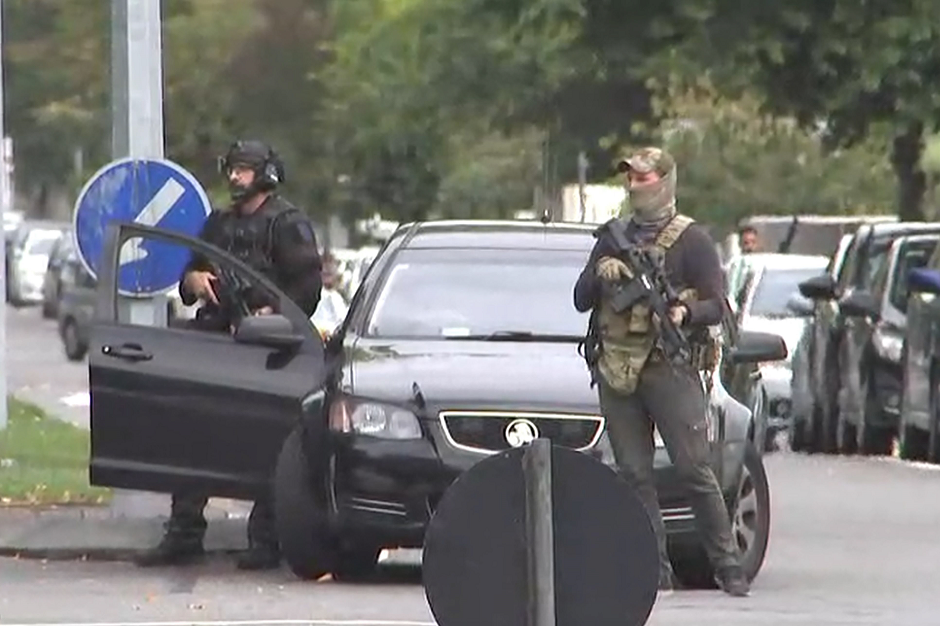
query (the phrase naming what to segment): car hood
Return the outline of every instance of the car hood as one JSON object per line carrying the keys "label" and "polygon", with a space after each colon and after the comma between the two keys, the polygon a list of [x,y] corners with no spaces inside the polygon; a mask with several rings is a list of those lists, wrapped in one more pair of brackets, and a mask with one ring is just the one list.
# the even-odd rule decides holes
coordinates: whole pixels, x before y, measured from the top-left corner
{"label": "car hood", "polygon": [[453,407],[464,406],[563,411],[598,414],[597,389],[591,388],[589,372],[574,343],[547,343],[465,341],[457,340],[401,341],[392,342],[360,339],[347,353],[347,391],[355,395],[395,403],[407,402],[414,397],[413,387],[416,382],[428,405]]}
{"label": "car hood", "polygon": [[807,318],[799,317],[776,318],[754,317],[749,316],[742,320],[741,329],[746,331],[771,333],[780,336],[784,341],[788,351],[787,362],[791,359],[801,338],[807,323]]}

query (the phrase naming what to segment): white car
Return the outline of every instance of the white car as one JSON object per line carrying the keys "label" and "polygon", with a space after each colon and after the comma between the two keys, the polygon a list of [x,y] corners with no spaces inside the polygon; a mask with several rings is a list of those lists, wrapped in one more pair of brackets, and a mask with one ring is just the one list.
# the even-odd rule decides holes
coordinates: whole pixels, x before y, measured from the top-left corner
{"label": "white car", "polygon": [[[787,345],[787,360],[761,366],[760,372],[763,397],[755,399],[764,415],[764,439],[767,449],[771,449],[776,433],[785,427],[790,416],[791,364],[792,357],[809,319],[791,308],[793,301],[803,299],[798,287],[800,282],[825,272],[830,258],[822,255],[756,253],[748,255],[747,265],[735,303],[736,316],[740,330],[772,333],[782,337]],[[804,309],[812,305],[806,301]]]}
{"label": "white car", "polygon": [[23,230],[20,239],[13,244],[8,290],[10,302],[16,306],[41,303],[43,299],[43,287],[50,254],[57,240],[64,235],[64,230],[56,227],[36,225]]}

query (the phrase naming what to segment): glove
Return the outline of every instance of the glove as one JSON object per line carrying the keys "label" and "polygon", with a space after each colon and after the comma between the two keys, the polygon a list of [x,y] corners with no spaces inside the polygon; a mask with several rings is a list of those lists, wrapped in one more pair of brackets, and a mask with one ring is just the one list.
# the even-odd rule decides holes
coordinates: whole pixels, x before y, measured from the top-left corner
{"label": "glove", "polygon": [[597,275],[602,279],[608,281],[614,281],[618,280],[622,277],[628,278],[632,278],[632,273],[627,265],[619,259],[613,257],[605,256],[598,261],[596,269]]}

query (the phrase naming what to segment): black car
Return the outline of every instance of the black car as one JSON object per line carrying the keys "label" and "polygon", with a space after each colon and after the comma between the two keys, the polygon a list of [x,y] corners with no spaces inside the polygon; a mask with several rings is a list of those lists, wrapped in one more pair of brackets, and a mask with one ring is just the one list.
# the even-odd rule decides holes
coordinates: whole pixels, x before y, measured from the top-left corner
{"label": "black car", "polygon": [[937,432],[940,421],[940,297],[940,244],[922,267],[911,270],[908,279],[909,288],[907,322],[902,353],[903,378],[900,416],[898,430],[899,456],[906,460],[937,462],[940,458],[940,437]]}
{"label": "black car", "polygon": [[62,270],[66,263],[78,259],[73,237],[71,229],[57,240],[50,251],[48,263],[42,286],[43,301],[41,310],[43,317],[52,319],[56,318],[62,293]]}
{"label": "black car", "polygon": [[921,233],[940,233],[940,223],[904,222],[900,223],[879,223],[862,225],[854,234],[835,278],[829,272],[799,284],[802,295],[814,301],[814,338],[811,362],[811,380],[817,381],[813,388],[813,409],[805,417],[803,433],[796,436],[801,448],[811,452],[838,453],[838,434],[841,390],[846,383],[844,379],[855,357],[849,353],[846,331],[853,324],[842,314],[840,301],[856,290],[871,288],[875,275],[886,260],[889,249],[894,240],[902,236]]}
{"label": "black car", "polygon": [[848,296],[839,304],[847,320],[846,344],[847,366],[843,374],[837,440],[840,452],[847,454],[886,455],[891,454],[898,427],[902,381],[902,355],[907,319],[908,289],[908,273],[926,263],[937,244],[940,234],[904,236],[894,241],[888,253],[887,261],[876,274],[870,289],[858,289]]}
{"label": "black car", "polygon": [[[327,572],[347,579],[374,569],[381,547],[420,547],[429,518],[450,482],[487,455],[523,445],[540,435],[614,465],[596,395],[577,347],[588,320],[573,308],[572,288],[594,242],[590,227],[522,222],[445,221],[404,225],[389,239],[367,272],[341,328],[326,345],[303,312],[264,278],[213,246],[176,234],[137,225],[112,226],[103,262],[89,357],[92,440],[90,474],[93,484],[164,492],[195,487],[217,496],[251,499],[273,478],[279,536],[285,558],[298,577],[315,578]],[[131,237],[153,238],[199,251],[240,279],[228,283],[251,284],[277,299],[279,314],[244,318],[230,334],[136,325],[122,319],[115,295],[119,243]],[[748,397],[754,363],[786,358],[786,346],[778,336],[725,328],[728,344],[715,371],[702,374],[708,397],[713,464],[744,554],[747,574],[753,579],[762,565],[769,537],[769,490],[759,447],[754,445],[751,412],[731,395]],[[676,571],[686,584],[713,584],[713,577],[695,529],[693,514],[661,442],[657,440],[656,477]],[[220,287],[234,299],[242,291]]]}

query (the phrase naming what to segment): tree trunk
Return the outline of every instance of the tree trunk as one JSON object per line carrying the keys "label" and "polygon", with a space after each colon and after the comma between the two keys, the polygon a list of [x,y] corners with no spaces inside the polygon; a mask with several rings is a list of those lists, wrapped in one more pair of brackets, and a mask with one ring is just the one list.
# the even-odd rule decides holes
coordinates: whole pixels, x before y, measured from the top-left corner
{"label": "tree trunk", "polygon": [[919,164],[923,146],[922,140],[923,124],[919,122],[910,124],[905,132],[895,137],[892,152],[892,164],[898,181],[898,213],[900,221],[920,221],[924,220],[923,204],[926,187],[926,177]]}

